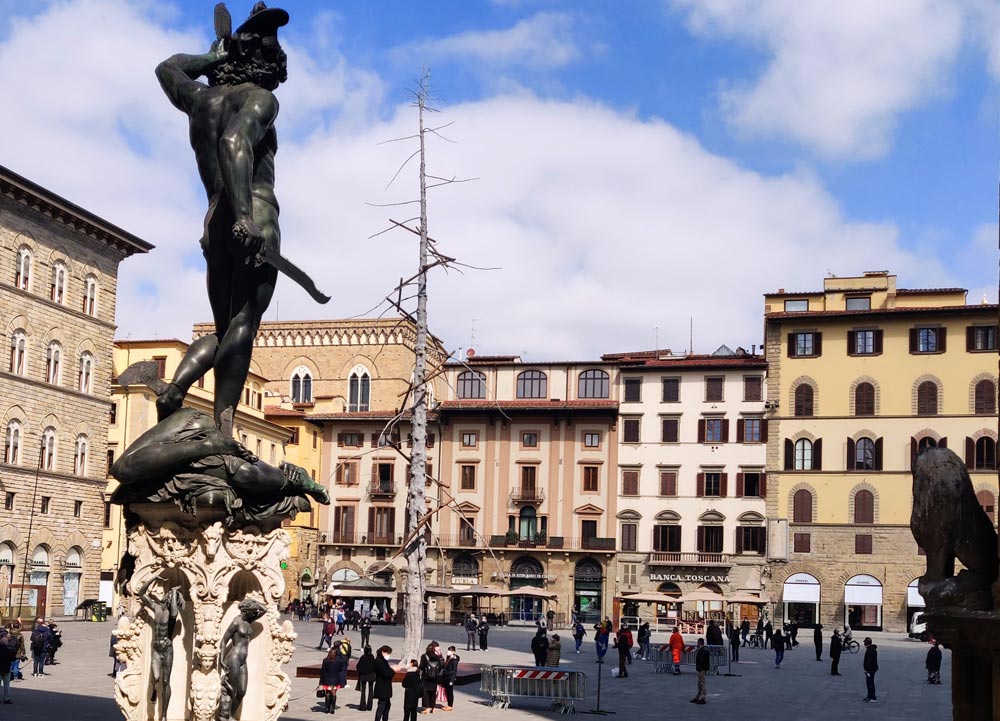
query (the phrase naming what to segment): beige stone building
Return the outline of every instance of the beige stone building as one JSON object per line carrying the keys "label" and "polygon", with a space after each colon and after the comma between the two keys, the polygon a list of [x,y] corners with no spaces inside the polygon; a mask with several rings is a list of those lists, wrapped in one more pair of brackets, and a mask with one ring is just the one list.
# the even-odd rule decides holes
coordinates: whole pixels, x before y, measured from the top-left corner
{"label": "beige stone building", "polygon": [[923,446],[947,446],[965,460],[982,506],[995,518],[997,498],[997,305],[967,304],[965,289],[898,289],[894,274],[873,271],[860,277],[825,278],[822,290],[802,292],[779,291],[764,296],[769,418],[767,515],[770,523],[769,547],[776,616],[832,626],[902,631],[923,602],[914,586],[926,566],[909,530],[912,459]]}
{"label": "beige stone building", "polygon": [[0,616],[21,610],[22,614],[71,615],[82,600],[99,597],[106,459],[109,415],[118,264],[128,256],[149,251],[152,245],[0,166],[0,318],[3,322],[7,356],[0,365],[0,408],[5,445],[0,460],[0,489],[4,504],[0,524]]}

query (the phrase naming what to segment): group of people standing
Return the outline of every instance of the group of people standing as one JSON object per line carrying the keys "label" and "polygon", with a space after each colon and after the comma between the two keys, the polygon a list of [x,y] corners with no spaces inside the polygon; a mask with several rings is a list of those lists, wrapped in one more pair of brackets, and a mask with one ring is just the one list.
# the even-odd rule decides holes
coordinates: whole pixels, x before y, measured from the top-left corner
{"label": "group of people standing", "polygon": [[488,644],[489,624],[485,615],[480,616],[477,620],[476,614],[469,614],[464,623],[464,627],[467,634],[467,651],[488,650]]}
{"label": "group of people standing", "polygon": [[11,693],[11,682],[25,680],[20,665],[28,660],[26,651],[30,648],[32,659],[32,677],[43,677],[48,675],[44,667],[58,663],[55,659],[56,652],[62,645],[62,632],[55,623],[46,623],[43,617],[38,617],[26,644],[20,620],[13,620],[0,627],[0,687],[2,687],[2,704],[13,704]]}

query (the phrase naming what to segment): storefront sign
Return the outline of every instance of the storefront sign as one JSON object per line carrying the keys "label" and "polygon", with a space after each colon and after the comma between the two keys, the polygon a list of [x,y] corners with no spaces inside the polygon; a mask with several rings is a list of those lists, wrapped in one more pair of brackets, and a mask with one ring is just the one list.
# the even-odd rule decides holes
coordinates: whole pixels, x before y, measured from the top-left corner
{"label": "storefront sign", "polygon": [[[511,572],[505,576],[510,579],[531,580],[543,580],[554,581],[558,577],[554,574],[542,574],[526,572]],[[502,574],[496,573],[492,574],[492,578],[500,578]]]}
{"label": "storefront sign", "polygon": [[650,580],[659,582],[668,581],[676,582],[677,581],[706,583],[704,582],[724,583],[728,584],[731,578],[727,575],[719,575],[697,574],[686,573],[682,574],[676,573],[659,574],[655,573],[650,573]]}
{"label": "storefront sign", "polygon": [[477,577],[464,577],[454,576],[452,579],[452,583],[454,584],[470,586],[471,585],[475,585],[479,582]]}

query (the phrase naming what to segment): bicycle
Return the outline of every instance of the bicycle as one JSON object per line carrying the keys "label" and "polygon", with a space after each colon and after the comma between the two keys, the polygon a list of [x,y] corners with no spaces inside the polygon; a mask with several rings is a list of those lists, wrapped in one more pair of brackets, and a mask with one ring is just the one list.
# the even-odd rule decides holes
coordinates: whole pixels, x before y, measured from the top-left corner
{"label": "bicycle", "polygon": [[852,638],[846,637],[843,641],[843,650],[848,652],[852,654],[857,654],[860,649],[860,643]]}
{"label": "bicycle", "polygon": [[763,649],[765,646],[764,639],[763,635],[759,634],[753,634],[748,636],[747,641],[749,647],[759,649]]}

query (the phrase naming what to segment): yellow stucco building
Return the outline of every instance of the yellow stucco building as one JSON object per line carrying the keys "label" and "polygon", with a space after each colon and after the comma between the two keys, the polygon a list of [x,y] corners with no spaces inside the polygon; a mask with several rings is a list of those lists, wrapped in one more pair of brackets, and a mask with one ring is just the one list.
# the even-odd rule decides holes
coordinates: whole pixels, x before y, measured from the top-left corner
{"label": "yellow stucco building", "polygon": [[994,517],[997,497],[997,305],[966,304],[967,291],[959,288],[898,289],[895,275],[881,270],[850,278],[825,278],[822,291],[778,292],[765,295],[765,320],[769,427],[767,516],[770,520],[771,593],[777,618],[833,627],[903,631],[923,603],[914,585],[926,566],[909,529],[912,459],[924,445],[947,446],[965,460],[982,506]]}

